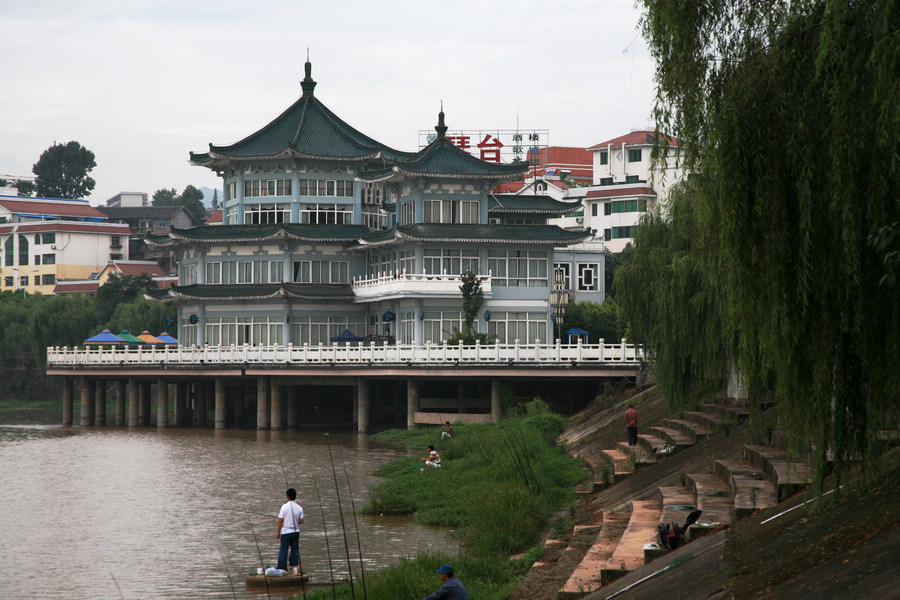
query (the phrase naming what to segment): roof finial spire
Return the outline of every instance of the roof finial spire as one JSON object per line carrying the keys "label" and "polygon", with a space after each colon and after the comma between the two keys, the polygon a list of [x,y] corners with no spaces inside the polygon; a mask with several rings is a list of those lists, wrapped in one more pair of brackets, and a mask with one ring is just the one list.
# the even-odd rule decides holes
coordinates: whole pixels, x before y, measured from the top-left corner
{"label": "roof finial spire", "polygon": [[309,48],[307,48],[307,60],[305,64],[305,78],[301,82],[301,87],[303,91],[303,95],[313,96],[313,93],[316,83],[311,76],[311,63],[309,60]]}
{"label": "roof finial spire", "polygon": [[445,124],[444,117],[443,107],[443,103],[441,99],[441,107],[438,118],[438,124],[435,128],[438,135],[439,140],[445,139],[445,135],[448,128]]}

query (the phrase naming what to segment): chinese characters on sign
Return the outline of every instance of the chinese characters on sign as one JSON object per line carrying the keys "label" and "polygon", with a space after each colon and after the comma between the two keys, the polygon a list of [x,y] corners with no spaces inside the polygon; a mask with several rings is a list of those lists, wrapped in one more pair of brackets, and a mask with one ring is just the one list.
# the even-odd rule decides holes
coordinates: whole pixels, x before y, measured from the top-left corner
{"label": "chinese characters on sign", "polygon": [[[479,159],[489,162],[502,163],[522,162],[526,161],[529,155],[537,156],[542,148],[546,148],[549,144],[549,130],[469,130],[465,131],[447,132],[446,139],[451,143]],[[419,130],[419,149],[423,148],[436,138],[436,134],[433,130]]]}

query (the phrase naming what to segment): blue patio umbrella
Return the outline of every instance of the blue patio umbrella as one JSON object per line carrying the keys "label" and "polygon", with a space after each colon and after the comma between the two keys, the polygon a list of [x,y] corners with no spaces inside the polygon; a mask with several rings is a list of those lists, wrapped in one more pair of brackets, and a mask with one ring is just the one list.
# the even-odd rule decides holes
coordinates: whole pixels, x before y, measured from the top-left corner
{"label": "blue patio umbrella", "polygon": [[165,331],[155,337],[168,345],[178,345],[178,340],[171,336]]}
{"label": "blue patio umbrella", "polygon": [[82,342],[86,345],[120,345],[126,343],[123,339],[114,334],[109,329],[105,329],[98,334],[87,339]]}
{"label": "blue patio umbrella", "polygon": [[356,335],[349,331],[349,329],[344,329],[339,335],[331,337],[329,341],[338,343],[345,342],[358,342],[365,341],[365,338]]}

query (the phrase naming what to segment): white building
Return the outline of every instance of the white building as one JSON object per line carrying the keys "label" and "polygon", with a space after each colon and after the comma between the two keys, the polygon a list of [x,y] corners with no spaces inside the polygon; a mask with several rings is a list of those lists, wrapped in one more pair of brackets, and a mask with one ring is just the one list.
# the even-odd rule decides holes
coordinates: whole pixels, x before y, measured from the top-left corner
{"label": "white building", "polygon": [[2,254],[0,265],[1,289],[7,291],[23,290],[30,293],[54,294],[57,283],[67,280],[85,280],[113,260],[128,260],[128,243],[129,229],[126,224],[106,223],[104,215],[84,201],[10,196],[0,196],[0,247]]}

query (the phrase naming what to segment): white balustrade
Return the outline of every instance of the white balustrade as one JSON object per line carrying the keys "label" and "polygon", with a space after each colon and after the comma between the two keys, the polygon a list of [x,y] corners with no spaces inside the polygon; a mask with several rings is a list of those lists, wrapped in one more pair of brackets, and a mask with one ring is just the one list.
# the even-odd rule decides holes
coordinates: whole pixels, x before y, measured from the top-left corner
{"label": "white balustrade", "polygon": [[576,344],[522,344],[518,340],[510,344],[465,345],[461,342],[457,345],[427,343],[423,345],[404,344],[388,345],[343,343],[295,346],[289,345],[172,346],[80,347],[48,347],[47,352],[48,367],[91,365],[116,366],[199,366],[208,364],[227,365],[264,365],[287,364],[296,365],[337,364],[349,366],[432,364],[464,363],[470,365],[509,364],[559,365],[600,364],[639,366],[643,360],[643,348],[622,341],[618,343]]}

